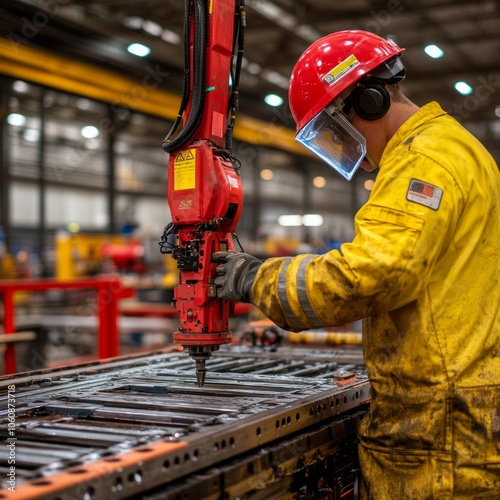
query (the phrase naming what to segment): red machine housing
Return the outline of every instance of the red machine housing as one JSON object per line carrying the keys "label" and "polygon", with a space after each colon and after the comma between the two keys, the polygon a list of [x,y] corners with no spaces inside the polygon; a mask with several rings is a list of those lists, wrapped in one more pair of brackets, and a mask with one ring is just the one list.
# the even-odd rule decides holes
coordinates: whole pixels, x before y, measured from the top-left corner
{"label": "red machine housing", "polygon": [[232,335],[228,327],[232,303],[226,300],[217,298],[214,282],[216,275],[216,265],[210,261],[214,252],[234,249],[232,234],[240,217],[243,196],[240,173],[232,155],[227,149],[226,136],[232,88],[230,82],[235,33],[236,0],[212,0],[203,2],[192,0],[190,7],[191,16],[201,8],[206,9],[206,24],[205,59],[201,67],[197,67],[196,60],[200,45],[193,26],[199,27],[199,22],[192,22],[189,35],[190,51],[190,96],[183,119],[188,122],[197,105],[193,80],[197,72],[204,71],[203,111],[196,129],[189,140],[175,150],[163,148],[170,153],[168,172],[168,199],[176,241],[171,254],[177,261],[179,272],[179,284],[174,291],[174,298],[180,321],[179,330],[174,333],[174,342],[184,346],[197,363],[198,385],[204,385],[204,361],[219,345],[232,342]]}
{"label": "red machine housing", "polygon": [[180,274],[180,281],[174,292],[174,298],[180,318],[179,332],[174,333],[175,342],[185,345],[221,344],[231,342],[231,334],[228,330],[230,307],[229,301],[216,298],[214,282],[216,264],[211,262],[211,255],[218,251],[232,250],[234,247],[231,233],[235,230],[242,207],[242,194],[241,177],[235,170],[232,164],[217,154],[210,142],[202,140],[195,143],[171,156],[169,167],[168,185],[169,201],[173,222],[177,228],[178,244],[179,249],[177,257]]}

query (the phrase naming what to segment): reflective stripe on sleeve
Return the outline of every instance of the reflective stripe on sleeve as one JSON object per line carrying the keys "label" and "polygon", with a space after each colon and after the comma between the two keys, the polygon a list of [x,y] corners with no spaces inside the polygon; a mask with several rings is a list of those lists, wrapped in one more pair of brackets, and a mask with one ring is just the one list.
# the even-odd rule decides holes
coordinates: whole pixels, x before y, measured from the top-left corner
{"label": "reflective stripe on sleeve", "polygon": [[[305,273],[308,264],[316,255],[309,255],[300,262],[298,271],[295,279],[295,283],[299,302],[303,311],[311,325],[317,328],[326,326],[317,317],[314,312],[311,304],[307,295],[305,279]],[[302,322],[297,319],[290,305],[287,292],[287,270],[293,258],[288,256],[284,261],[278,279],[278,292],[283,310],[289,323],[292,327],[297,329],[302,327]]]}
{"label": "reflective stripe on sleeve", "polygon": [[307,294],[306,279],[306,269],[311,260],[317,256],[315,255],[309,255],[301,261],[296,278],[296,283],[298,298],[304,313],[311,324],[313,328],[320,328],[326,326],[316,315],[310,302]]}
{"label": "reflective stripe on sleeve", "polygon": [[289,324],[294,328],[300,328],[301,326],[300,322],[298,322],[291,308],[288,300],[287,289],[286,285],[287,281],[286,276],[289,265],[293,257],[288,257],[284,259],[284,260],[278,279],[278,294],[280,298],[283,311]]}

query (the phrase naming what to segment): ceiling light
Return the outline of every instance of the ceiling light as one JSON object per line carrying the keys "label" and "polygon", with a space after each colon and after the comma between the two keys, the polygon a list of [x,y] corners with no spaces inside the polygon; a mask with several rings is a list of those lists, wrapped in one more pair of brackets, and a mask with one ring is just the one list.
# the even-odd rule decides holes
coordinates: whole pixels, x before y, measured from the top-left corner
{"label": "ceiling light", "polygon": [[12,87],[14,91],[21,93],[27,93],[29,90],[29,85],[25,82],[21,80],[17,80],[13,82]]}
{"label": "ceiling light", "polygon": [[78,98],[76,102],[76,107],[81,110],[88,110],[90,109],[92,105],[90,101],[88,99],[84,98]]}
{"label": "ceiling light", "polygon": [[144,31],[154,36],[158,36],[158,37],[162,35],[163,29],[158,23],[148,20],[144,20],[142,27]]}
{"label": "ceiling light", "polygon": [[130,53],[139,57],[143,57],[147,56],[151,52],[150,48],[142,44],[138,43],[132,43],[127,47],[127,51]]}
{"label": "ceiling light", "polygon": [[282,226],[301,226],[302,224],[302,216],[300,215],[283,215],[278,217],[278,224]]}
{"label": "ceiling light", "polygon": [[278,217],[278,224],[282,226],[295,227],[302,226],[302,225],[310,227],[313,226],[319,226],[323,225],[324,219],[321,215],[317,214],[306,214],[304,215],[283,215]]}
{"label": "ceiling light", "polygon": [[444,53],[441,48],[433,44],[429,45],[427,45],[424,49],[425,53],[431,57],[434,58],[438,58],[443,57]]}
{"label": "ceiling light", "polygon": [[454,86],[457,91],[461,94],[463,95],[467,95],[471,94],[473,90],[471,86],[465,82],[461,81],[457,82],[456,82]]}
{"label": "ceiling light", "polygon": [[279,106],[284,103],[283,102],[283,98],[275,94],[268,94],[264,99],[265,102],[270,106],[275,107]]}
{"label": "ceiling light", "polygon": [[177,45],[181,43],[182,39],[178,34],[168,29],[164,29],[161,35],[161,38],[165,41],[169,43]]}
{"label": "ceiling light", "polygon": [[249,63],[246,69],[247,69],[248,73],[255,75],[259,74],[261,71],[261,67],[259,64],[255,63]]}
{"label": "ceiling light", "polygon": [[23,136],[24,140],[28,142],[36,142],[39,140],[40,134],[39,130],[35,129],[26,129]]}
{"label": "ceiling light", "polygon": [[372,190],[374,185],[374,181],[371,179],[366,179],[364,183],[364,188],[369,191],[371,191]]}
{"label": "ceiling light", "polygon": [[305,214],[302,218],[302,222],[304,226],[319,226],[323,225],[324,220],[322,216],[318,214]]}
{"label": "ceiling light", "polygon": [[25,116],[21,114],[16,113],[12,113],[7,116],[7,121],[10,125],[17,126],[25,126],[27,121]]}
{"label": "ceiling light", "polygon": [[280,26],[290,30],[297,26],[298,22],[297,18],[293,15],[289,14],[285,11],[272,2],[265,0],[253,0],[252,4],[252,8],[257,11],[262,15],[278,24]]}
{"label": "ceiling light", "polygon": [[301,25],[296,29],[296,33],[304,39],[312,43],[320,38],[321,38],[321,33],[316,30],[310,25]]}
{"label": "ceiling light", "polygon": [[277,72],[273,71],[266,71],[268,70],[261,72],[261,76],[265,79],[271,83],[287,90],[288,90],[289,84],[289,78]]}
{"label": "ceiling light", "polygon": [[10,96],[8,102],[8,107],[12,109],[13,108],[17,108],[19,105],[19,101],[16,97],[12,96]]}
{"label": "ceiling light", "polygon": [[263,169],[260,173],[260,177],[264,180],[271,180],[274,176],[274,172],[270,169]]}
{"label": "ceiling light", "polygon": [[80,134],[81,132],[82,137],[89,139],[95,138],[99,136],[99,130],[97,127],[93,126],[84,126],[81,130]]}
{"label": "ceiling light", "polygon": [[313,179],[313,185],[318,188],[322,188],[326,186],[326,180],[325,178],[321,176],[318,176]]}
{"label": "ceiling light", "polygon": [[123,24],[128,28],[133,29],[139,29],[141,28],[144,21],[144,19],[138,16],[130,16],[132,17],[128,17],[123,20]]}

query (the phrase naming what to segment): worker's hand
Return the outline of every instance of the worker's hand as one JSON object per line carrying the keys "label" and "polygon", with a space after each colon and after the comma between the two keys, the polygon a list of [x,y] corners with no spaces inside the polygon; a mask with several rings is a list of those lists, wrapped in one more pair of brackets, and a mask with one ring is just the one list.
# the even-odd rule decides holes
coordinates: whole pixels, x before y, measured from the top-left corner
{"label": "worker's hand", "polygon": [[264,262],[251,255],[245,253],[230,251],[232,252],[215,252],[212,256],[212,261],[220,263],[216,268],[217,276],[215,283],[217,291],[217,297],[242,302],[251,302],[251,291],[255,276],[258,270]]}

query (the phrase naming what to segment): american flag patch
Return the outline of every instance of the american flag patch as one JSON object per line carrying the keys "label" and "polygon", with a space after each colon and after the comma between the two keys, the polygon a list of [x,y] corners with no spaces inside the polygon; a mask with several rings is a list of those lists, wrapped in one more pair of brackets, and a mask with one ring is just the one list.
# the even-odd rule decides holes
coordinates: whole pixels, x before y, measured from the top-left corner
{"label": "american flag patch", "polygon": [[421,204],[437,211],[439,207],[443,193],[442,189],[424,182],[417,179],[411,179],[408,189],[407,196],[406,195],[407,200]]}

